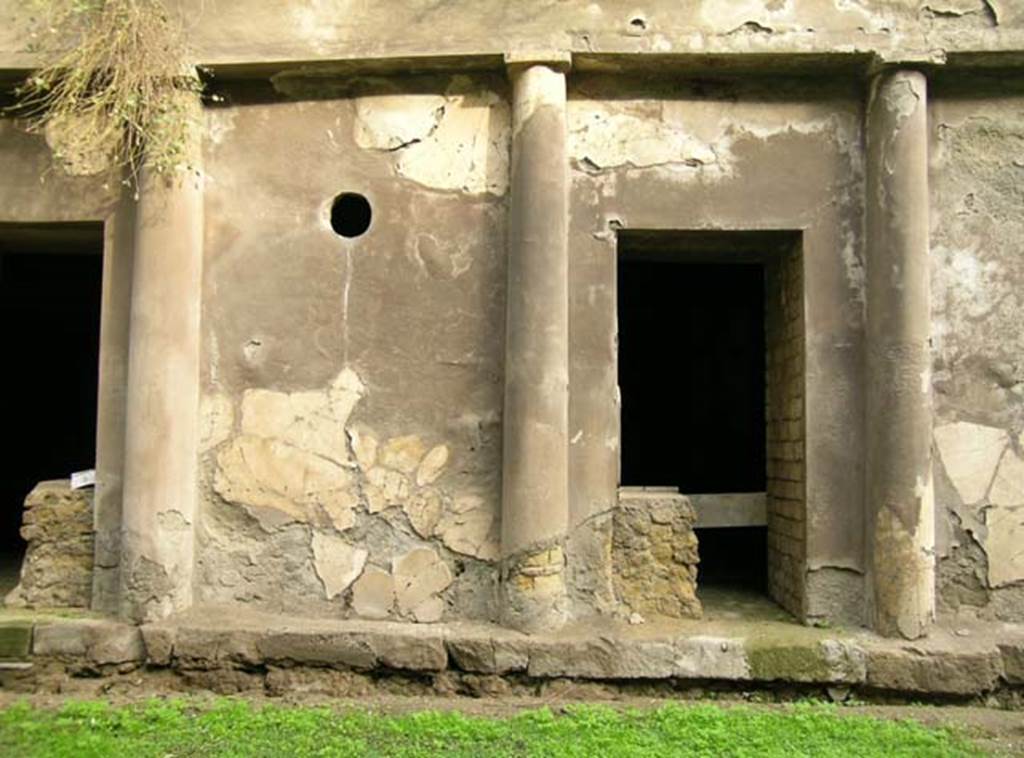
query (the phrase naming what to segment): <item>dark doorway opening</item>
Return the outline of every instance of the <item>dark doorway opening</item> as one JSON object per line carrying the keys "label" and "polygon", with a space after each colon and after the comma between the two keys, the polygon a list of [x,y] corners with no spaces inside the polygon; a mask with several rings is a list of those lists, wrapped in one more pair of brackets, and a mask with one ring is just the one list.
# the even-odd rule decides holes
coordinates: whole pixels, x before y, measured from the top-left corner
{"label": "dark doorway opening", "polygon": [[68,478],[72,472],[95,467],[100,315],[102,280],[102,229],[99,224],[70,225],[0,227],[0,319],[6,364],[0,380],[0,396],[7,439],[0,485],[0,589],[7,592],[15,585],[26,545],[19,535],[24,498],[39,481]]}
{"label": "dark doorway opening", "polygon": [[[719,263],[718,256],[728,260],[728,250],[711,257],[686,248],[685,241],[650,249],[620,234],[618,276],[619,359],[618,366],[621,401],[621,484],[636,486],[673,486],[686,495],[766,491],[766,386],[765,269],[761,262],[738,256],[738,262]],[[764,594],[767,589],[767,529],[761,524],[698,529],[700,560],[698,588],[730,587]]]}

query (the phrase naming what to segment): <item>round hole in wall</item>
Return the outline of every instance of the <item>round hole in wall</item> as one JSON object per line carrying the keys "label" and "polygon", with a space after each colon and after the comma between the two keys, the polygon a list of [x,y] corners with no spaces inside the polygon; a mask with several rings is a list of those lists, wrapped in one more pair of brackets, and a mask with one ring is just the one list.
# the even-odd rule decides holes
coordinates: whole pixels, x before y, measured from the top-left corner
{"label": "round hole in wall", "polygon": [[365,233],[370,226],[372,215],[371,206],[366,197],[361,194],[352,192],[343,192],[334,199],[331,207],[330,220],[332,229],[339,235],[346,238],[353,238],[358,237]]}

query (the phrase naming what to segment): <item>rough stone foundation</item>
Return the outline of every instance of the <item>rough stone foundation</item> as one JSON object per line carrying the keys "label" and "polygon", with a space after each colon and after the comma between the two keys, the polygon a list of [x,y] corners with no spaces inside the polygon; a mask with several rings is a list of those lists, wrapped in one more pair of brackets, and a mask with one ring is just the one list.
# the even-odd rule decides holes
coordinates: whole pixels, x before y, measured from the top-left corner
{"label": "rough stone foundation", "polygon": [[613,620],[599,630],[577,625],[553,634],[527,635],[489,625],[464,623],[417,625],[392,622],[332,621],[241,612],[228,607],[195,609],[186,616],[140,627],[105,620],[23,616],[0,618],[0,626],[21,625],[31,642],[31,655],[21,664],[0,666],[0,688],[80,694],[162,690],[260,691],[272,695],[311,693],[349,697],[379,693],[465,695],[546,694],[565,686],[577,698],[604,689],[610,694],[643,687],[648,693],[674,697],[690,688],[758,690],[777,686],[870,697],[996,698],[1001,703],[1019,706],[1024,676],[1024,627],[1007,625],[994,634],[984,626],[934,631],[927,641],[904,642],[883,639],[864,631],[852,634],[775,622],[679,621],[634,626]]}
{"label": "rough stone foundation", "polygon": [[24,502],[23,524],[19,533],[28,543],[18,586],[7,595],[5,602],[7,606],[88,608],[90,604],[94,555],[93,506],[93,489],[71,490],[69,480],[42,481],[29,493]]}
{"label": "rough stone foundation", "polygon": [[653,488],[622,488],[620,492],[619,506],[614,515],[612,546],[613,583],[617,596],[629,613],[677,618],[699,618],[702,614],[701,604],[696,595],[698,552],[697,539],[693,529],[696,515],[688,498],[673,490]]}

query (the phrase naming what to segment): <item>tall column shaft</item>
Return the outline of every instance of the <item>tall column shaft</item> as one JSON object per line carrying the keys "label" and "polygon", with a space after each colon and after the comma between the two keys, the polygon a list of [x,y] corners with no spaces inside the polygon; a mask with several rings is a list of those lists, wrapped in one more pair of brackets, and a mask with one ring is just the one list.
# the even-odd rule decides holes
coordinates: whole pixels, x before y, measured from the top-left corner
{"label": "tall column shaft", "polygon": [[122,521],[123,475],[126,427],[125,408],[130,340],[132,273],[136,203],[125,189],[116,211],[106,220],[105,227],[103,287],[101,308],[99,386],[97,409],[96,478],[94,494],[94,526],[95,544],[93,578],[92,608],[103,613],[117,614],[119,605],[119,566],[121,557],[120,538]]}
{"label": "tall column shaft", "polygon": [[928,145],[926,78],[922,73],[905,69],[881,72],[873,84],[867,119],[868,170],[867,175],[867,350],[866,481],[871,621],[879,634],[916,638],[925,634],[934,617],[935,558],[934,553],[934,505],[931,458],[931,428]]}
{"label": "tall column shaft", "polygon": [[[200,352],[200,322],[203,213],[201,179],[192,172],[169,178],[143,168],[140,178],[140,194],[136,211],[128,376],[121,546],[121,615],[139,623],[161,618],[191,605],[197,490],[198,412]],[[194,166],[198,164],[199,145],[190,146]]]}
{"label": "tall column shaft", "polygon": [[504,597],[503,618],[506,624],[527,631],[556,628],[564,621],[567,611],[564,545],[569,512],[568,448],[568,169],[566,151],[566,61],[515,60],[511,55],[508,60],[513,89],[513,126],[509,231],[504,414],[503,418],[502,571]]}

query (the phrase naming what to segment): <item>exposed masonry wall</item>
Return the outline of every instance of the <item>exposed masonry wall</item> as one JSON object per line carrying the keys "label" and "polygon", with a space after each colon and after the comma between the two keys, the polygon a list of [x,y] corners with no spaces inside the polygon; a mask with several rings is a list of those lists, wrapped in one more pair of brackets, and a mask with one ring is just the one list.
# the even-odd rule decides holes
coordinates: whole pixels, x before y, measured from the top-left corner
{"label": "exposed masonry wall", "polygon": [[693,528],[697,516],[688,498],[675,492],[639,491],[634,488],[624,488],[620,491],[618,507],[614,515],[611,552],[612,558],[612,581],[617,600],[635,622],[636,617],[661,616],[676,618],[699,618],[702,614],[702,606],[696,595],[698,572],[698,541]]}
{"label": "exposed masonry wall", "polygon": [[[396,81],[371,80],[319,82],[293,78],[275,82],[276,91],[252,92],[208,113],[204,310],[203,495],[196,601],[238,603],[318,614],[431,622],[443,617],[496,619],[505,254],[509,113],[505,80],[456,76]],[[364,237],[343,241],[329,226],[330,201],[341,191],[363,192],[374,207],[372,227]]]}
{"label": "exposed masonry wall", "polygon": [[964,85],[968,92],[936,90],[930,114],[932,133],[932,195],[933,385],[935,396],[935,476],[938,564],[938,598],[941,611],[1024,622],[1024,288],[1024,258],[1021,254],[1024,219],[1024,98]]}
{"label": "exposed masonry wall", "polygon": [[89,608],[92,591],[94,539],[93,532],[93,488],[71,490],[69,480],[55,480],[38,483],[25,499],[20,534],[27,544],[19,584],[4,599],[4,604],[10,606],[42,608],[75,607]]}
{"label": "exposed masonry wall", "polygon": [[766,265],[766,408],[768,552],[767,574],[769,593],[782,606],[799,617],[804,616],[805,600],[804,568],[806,560],[805,435],[804,390],[805,378],[803,260],[799,250],[793,250]]}

